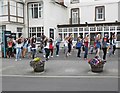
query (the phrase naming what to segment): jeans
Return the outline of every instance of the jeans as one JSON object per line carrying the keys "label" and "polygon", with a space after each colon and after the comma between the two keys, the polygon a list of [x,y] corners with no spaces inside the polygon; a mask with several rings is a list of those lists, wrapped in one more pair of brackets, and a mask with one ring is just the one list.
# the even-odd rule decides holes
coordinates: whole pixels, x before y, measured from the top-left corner
{"label": "jeans", "polygon": [[85,49],[84,58],[87,58],[88,52],[88,47],[85,46]]}
{"label": "jeans", "polygon": [[17,60],[20,59],[21,53],[21,48],[16,48],[16,58]]}
{"label": "jeans", "polygon": [[45,47],[46,58],[47,60],[50,53],[50,50],[46,48]]}
{"label": "jeans", "polygon": [[36,50],[37,49],[32,49],[32,58],[34,59],[35,58]]}
{"label": "jeans", "polygon": [[8,48],[8,53],[9,59],[12,55],[12,48]]}
{"label": "jeans", "polygon": [[56,45],[56,55],[58,55],[59,51],[59,45]]}
{"label": "jeans", "polygon": [[111,57],[113,50],[113,45],[110,45],[109,57],[110,55]]}
{"label": "jeans", "polygon": [[49,50],[51,54],[52,57],[53,55],[53,49],[49,49]]}
{"label": "jeans", "polygon": [[80,57],[81,49],[80,47],[78,50],[77,57]]}
{"label": "jeans", "polygon": [[113,56],[115,54],[116,46],[117,45],[113,45]]}
{"label": "jeans", "polygon": [[68,53],[70,53],[72,48],[72,45],[68,43]]}
{"label": "jeans", "polygon": [[102,48],[103,50],[103,60],[106,60],[107,48]]}

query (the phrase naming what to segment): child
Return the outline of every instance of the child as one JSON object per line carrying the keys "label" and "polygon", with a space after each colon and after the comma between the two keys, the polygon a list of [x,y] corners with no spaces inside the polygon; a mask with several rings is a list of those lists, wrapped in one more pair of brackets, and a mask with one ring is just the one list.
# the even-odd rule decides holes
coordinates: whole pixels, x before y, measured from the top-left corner
{"label": "child", "polygon": [[49,48],[51,55],[52,58],[53,56],[53,51],[54,47],[53,40],[51,37],[49,43]]}

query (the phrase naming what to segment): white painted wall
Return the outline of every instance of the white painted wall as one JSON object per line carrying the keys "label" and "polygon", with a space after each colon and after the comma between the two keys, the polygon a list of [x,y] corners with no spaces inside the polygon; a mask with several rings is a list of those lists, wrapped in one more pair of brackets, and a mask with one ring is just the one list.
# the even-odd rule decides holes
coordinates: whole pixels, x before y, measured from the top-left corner
{"label": "white painted wall", "polygon": [[[94,3],[96,4],[93,3],[88,5],[83,3],[81,4],[73,5],[69,6],[69,17],[70,19],[70,15],[71,11],[70,13],[71,8],[78,8],[79,6],[80,12],[80,23],[83,24],[86,22],[91,23],[96,23],[111,22],[115,22],[115,20],[118,20],[118,3],[117,2],[111,3],[105,3],[101,2],[103,3]],[[95,7],[98,6],[105,6],[105,21],[95,21]]]}
{"label": "white painted wall", "polygon": [[55,35],[57,35],[57,30],[56,32],[57,28],[56,30],[58,24],[60,24],[67,23],[68,19],[67,15],[68,17],[67,8],[64,7],[60,5],[49,2],[47,1],[49,0],[46,0],[45,5],[47,6],[44,7],[46,12],[46,14],[44,11],[44,20],[45,18],[44,23],[45,27],[46,25],[45,29],[45,33],[48,37],[49,35],[49,28],[53,28],[55,31]]}
{"label": "white painted wall", "polygon": [[106,22],[116,22],[114,21],[118,20],[118,3],[112,3],[114,4],[109,4],[105,5],[105,12],[106,10],[105,18]]}
{"label": "white painted wall", "polygon": [[45,35],[49,37],[49,28],[53,28],[55,30],[55,34],[57,33],[56,29],[57,31],[57,25],[59,24],[68,23],[67,20],[68,22],[67,15],[68,17],[67,9],[64,7],[60,5],[56,4],[55,5],[52,1],[51,3],[51,0],[43,0],[43,18],[31,19],[29,19],[29,27],[37,27],[44,26],[44,31]]}
{"label": "white painted wall", "polygon": [[12,32],[17,33],[17,27],[23,28],[22,32],[24,37],[26,37],[25,34],[26,36],[25,32],[24,27],[23,25],[11,24],[13,23],[9,24],[6,24],[6,30],[8,31],[12,31],[10,32],[14,33]]}

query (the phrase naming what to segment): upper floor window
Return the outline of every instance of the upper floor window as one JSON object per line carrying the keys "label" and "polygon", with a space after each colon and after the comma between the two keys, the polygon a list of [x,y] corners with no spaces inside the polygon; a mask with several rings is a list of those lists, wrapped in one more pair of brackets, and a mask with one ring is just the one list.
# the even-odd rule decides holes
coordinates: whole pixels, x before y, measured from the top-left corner
{"label": "upper floor window", "polygon": [[78,3],[79,3],[79,0],[71,0],[71,4]]}
{"label": "upper floor window", "polygon": [[99,7],[95,7],[95,20],[97,21],[101,21],[99,20],[104,21],[105,19],[105,7],[103,6],[97,6]]}
{"label": "upper floor window", "polygon": [[79,8],[74,8],[72,9],[71,10],[71,20],[72,24],[78,24],[79,22]]}
{"label": "upper floor window", "polygon": [[0,1],[0,9],[1,7],[0,11],[0,15],[8,15],[8,1],[6,0],[2,0],[4,1]]}
{"label": "upper floor window", "polygon": [[16,16],[23,17],[24,17],[24,12],[23,14],[24,6],[22,3],[17,3],[17,9],[18,15]]}
{"label": "upper floor window", "polygon": [[42,17],[43,9],[43,3],[42,2],[40,3],[33,3],[29,4],[29,17],[32,18],[41,18]]}

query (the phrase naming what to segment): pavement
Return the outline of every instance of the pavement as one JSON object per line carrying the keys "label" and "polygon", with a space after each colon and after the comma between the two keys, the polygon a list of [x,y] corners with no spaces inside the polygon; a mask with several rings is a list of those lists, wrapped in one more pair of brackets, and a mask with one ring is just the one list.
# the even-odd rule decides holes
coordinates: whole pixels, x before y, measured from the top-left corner
{"label": "pavement", "polygon": [[[15,58],[9,58],[11,59],[3,58],[2,59],[2,69],[0,71],[2,71],[2,75],[5,76],[11,76],[9,75],[16,76],[27,76],[31,77],[35,76],[39,77],[48,76],[46,77],[55,76],[53,77],[62,76],[67,76],[71,77],[78,76],[76,77],[89,76],[118,76],[118,50],[116,50],[116,55],[113,55],[110,57],[109,58],[107,54],[107,62],[104,66],[104,71],[101,73],[95,73],[91,72],[91,68],[87,61],[83,59],[83,55],[84,53],[81,54],[81,58],[77,58],[76,55],[77,51],[76,50],[72,50],[72,55],[66,58],[64,52],[63,54],[63,50],[60,51],[60,56],[58,57],[57,58],[54,54],[54,57],[49,59],[49,60],[45,62],[45,71],[41,73],[35,73],[33,70],[33,69],[29,64],[32,59],[30,58],[25,58],[20,61],[15,62]],[[46,60],[45,59],[42,54],[37,54],[38,57],[42,58],[42,60]],[[94,54],[89,54],[88,57],[88,59],[92,58],[96,55]],[[101,52],[101,56],[102,58],[102,54]]]}
{"label": "pavement", "polygon": [[[120,52],[118,51],[120,50],[116,50],[116,55],[113,55],[110,57],[107,56],[107,62],[104,66],[104,71],[100,73],[95,73],[91,72],[91,70],[90,66],[87,62],[87,60],[83,60],[83,52],[81,56],[81,58],[77,58],[76,55],[77,51],[75,50],[72,51],[72,55],[66,58],[63,52],[63,50],[60,51],[60,56],[58,57],[54,56],[53,58],[50,58],[50,60],[45,62],[45,71],[41,73],[35,73],[30,65],[29,65],[31,58],[25,58],[20,61],[15,62],[15,58],[7,59],[8,58],[3,58],[1,59],[2,67],[0,70],[2,73],[2,91],[113,91],[111,92],[106,92],[109,93],[119,93],[117,92],[112,92],[114,91],[118,91],[118,60],[119,60],[118,56]],[[87,59],[92,58],[96,55],[94,54],[89,54]],[[42,60],[45,60],[42,54],[37,54],[37,56],[42,58]],[[101,56],[102,58],[102,54],[101,52]],[[6,92],[4,93],[8,93],[10,92]],[[101,93],[103,92],[98,92]]]}

